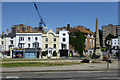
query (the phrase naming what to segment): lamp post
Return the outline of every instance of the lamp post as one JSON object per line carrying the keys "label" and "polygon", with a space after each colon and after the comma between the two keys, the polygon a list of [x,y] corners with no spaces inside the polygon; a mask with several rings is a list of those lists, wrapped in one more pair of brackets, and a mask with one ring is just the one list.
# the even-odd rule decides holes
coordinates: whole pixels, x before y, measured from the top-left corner
{"label": "lamp post", "polygon": [[107,69],[109,69],[109,61],[111,50],[111,41],[109,39],[107,44],[108,44],[109,51],[108,52],[108,56],[107,65]]}

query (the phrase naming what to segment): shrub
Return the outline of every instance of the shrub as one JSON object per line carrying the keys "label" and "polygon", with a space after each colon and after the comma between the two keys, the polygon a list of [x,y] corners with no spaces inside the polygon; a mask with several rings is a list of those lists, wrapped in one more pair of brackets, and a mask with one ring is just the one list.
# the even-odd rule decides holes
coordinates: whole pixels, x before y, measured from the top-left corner
{"label": "shrub", "polygon": [[42,51],[42,55],[45,56],[46,56],[46,51]]}
{"label": "shrub", "polygon": [[108,59],[108,57],[104,56],[103,55],[103,59]]}
{"label": "shrub", "polygon": [[57,54],[55,50],[53,53],[53,56],[57,56]]}

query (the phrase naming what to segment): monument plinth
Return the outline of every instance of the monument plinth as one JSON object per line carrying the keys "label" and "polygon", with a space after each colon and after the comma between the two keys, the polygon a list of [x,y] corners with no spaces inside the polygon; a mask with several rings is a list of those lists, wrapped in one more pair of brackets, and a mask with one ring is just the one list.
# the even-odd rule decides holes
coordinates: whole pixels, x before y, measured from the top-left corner
{"label": "monument plinth", "polygon": [[101,50],[100,47],[101,49],[100,45],[99,32],[98,23],[98,19],[96,19],[96,31],[95,44],[95,49],[94,53],[96,56],[100,56],[96,59],[102,60],[103,59]]}

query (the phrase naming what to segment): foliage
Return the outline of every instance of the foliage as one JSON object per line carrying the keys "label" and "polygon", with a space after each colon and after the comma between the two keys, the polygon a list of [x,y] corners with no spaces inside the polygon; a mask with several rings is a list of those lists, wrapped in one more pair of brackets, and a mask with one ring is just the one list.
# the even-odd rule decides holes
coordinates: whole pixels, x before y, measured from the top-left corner
{"label": "foliage", "polygon": [[108,57],[104,56],[103,55],[103,59],[108,59]]}
{"label": "foliage", "polygon": [[111,34],[109,34],[106,38],[106,40],[112,40],[110,39],[117,37]]}
{"label": "foliage", "polygon": [[46,51],[42,51],[42,56],[46,56]]}
{"label": "foliage", "polygon": [[78,31],[79,32],[75,32],[71,34],[69,39],[71,40],[69,41],[72,46],[72,48],[73,46],[75,50],[79,52],[81,56],[83,56],[83,52],[85,49],[85,40],[86,38],[82,32]]}
{"label": "foliage", "polygon": [[57,56],[57,54],[55,50],[53,53],[53,56]]}

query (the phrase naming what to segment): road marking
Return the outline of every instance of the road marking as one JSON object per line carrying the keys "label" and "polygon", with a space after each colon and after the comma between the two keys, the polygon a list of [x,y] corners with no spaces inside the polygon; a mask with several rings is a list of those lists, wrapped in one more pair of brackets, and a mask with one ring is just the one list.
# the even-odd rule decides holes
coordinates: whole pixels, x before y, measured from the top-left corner
{"label": "road marking", "polygon": [[6,78],[20,78],[17,76],[6,76]]}

